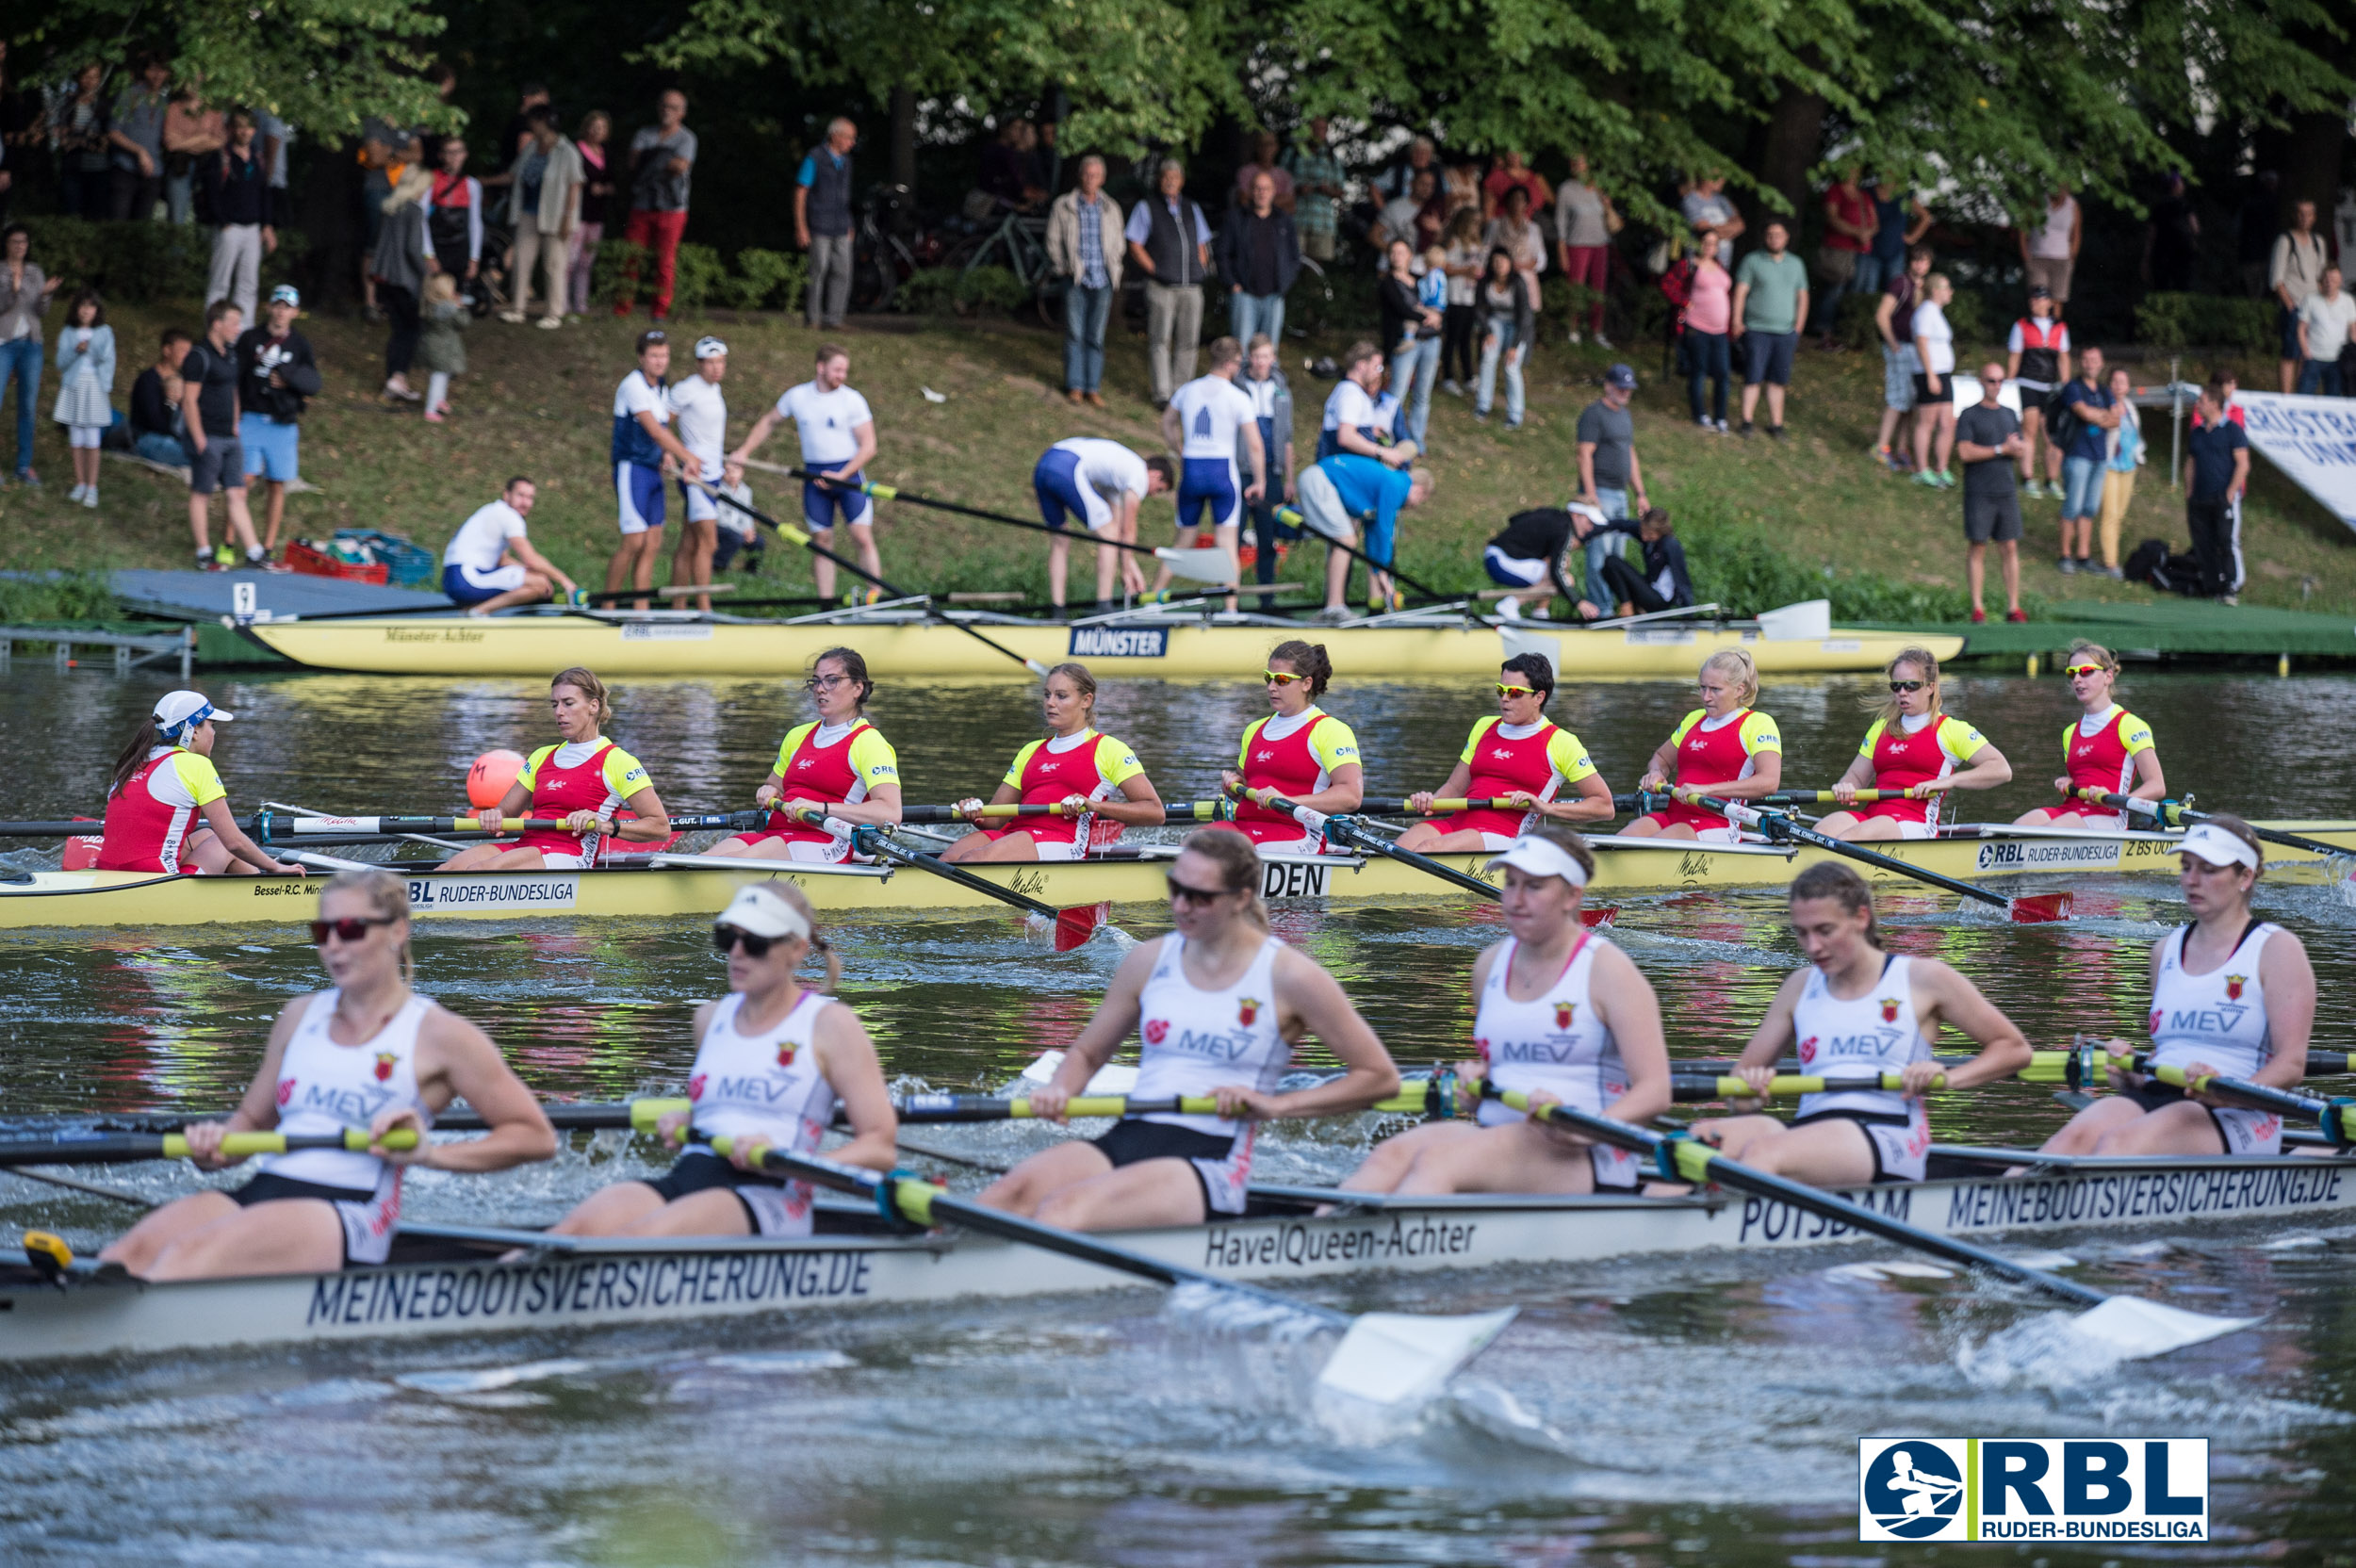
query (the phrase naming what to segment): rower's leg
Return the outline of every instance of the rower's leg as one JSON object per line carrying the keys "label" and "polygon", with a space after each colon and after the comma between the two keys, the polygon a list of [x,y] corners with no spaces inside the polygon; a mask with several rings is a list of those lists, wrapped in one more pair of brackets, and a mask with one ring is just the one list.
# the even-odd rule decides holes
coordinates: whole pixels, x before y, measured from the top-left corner
{"label": "rower's leg", "polygon": [[[1214,537],[1218,547],[1224,549],[1231,560],[1238,559],[1239,532],[1239,523],[1231,522],[1214,527]],[[1225,601],[1226,611],[1233,612],[1237,609],[1238,601],[1236,596],[1229,596]]]}
{"label": "rower's leg", "polygon": [[[834,596],[837,580],[837,569],[832,560],[812,554],[811,564],[816,596],[823,600],[830,600]],[[824,528],[813,527],[810,530],[814,543],[822,548],[833,549],[836,543],[834,529],[829,525]]]}
{"label": "rower's leg", "polygon": [[1764,1141],[1780,1135],[1789,1130],[1784,1122],[1771,1116],[1752,1114],[1704,1119],[1693,1124],[1693,1135],[1740,1162],[1748,1163],[1750,1152]]}
{"label": "rower's leg", "polygon": [[119,1264],[134,1275],[144,1275],[160,1253],[174,1242],[238,1212],[235,1200],[217,1189],[188,1195],[151,1211],[133,1227],[106,1247],[99,1255],[102,1262]]}
{"label": "rower's leg", "polygon": [[655,564],[659,556],[663,534],[660,527],[651,527],[633,540],[637,549],[632,568],[631,586],[643,596],[635,601],[639,610],[650,609]]}
{"label": "rower's leg", "polygon": [[626,1181],[602,1187],[586,1198],[549,1229],[551,1234],[609,1235],[623,1233],[664,1206],[664,1200],[650,1184],[641,1181]]}
{"label": "rower's leg", "polygon": [[1647,838],[1661,835],[1662,831],[1661,825],[1650,815],[1638,817],[1618,830],[1617,837]]}
{"label": "rower's leg", "polygon": [[[1123,552],[1106,544],[1099,544],[1096,556],[1096,599],[1101,604],[1110,602],[1115,596],[1115,582],[1121,575]],[[1131,575],[1136,577],[1137,585],[1142,586],[1142,574],[1132,569]]]}
{"label": "rower's leg", "polygon": [[536,871],[546,869],[541,850],[533,847],[508,848],[497,855],[483,869],[495,871]]}
{"label": "rower's leg", "polygon": [[2055,822],[2055,814],[2048,808],[2033,808],[2016,819],[2014,825],[2035,826],[2051,825]]}
{"label": "rower's leg", "polygon": [[850,524],[851,535],[861,564],[869,574],[879,579],[882,575],[882,564],[875,537],[872,510],[869,517]]}
{"label": "rower's leg", "polygon": [[749,1210],[731,1187],[712,1187],[661,1204],[622,1228],[619,1233],[641,1236],[748,1235],[755,1233]]}
{"label": "rower's leg", "polygon": [[1586,1194],[1595,1189],[1592,1146],[1557,1135],[1545,1127],[1526,1122],[1468,1130],[1470,1135],[1435,1145],[1421,1154],[1396,1190],[1401,1197],[1481,1192]]}
{"label": "rower's leg", "polygon": [[1051,536],[1048,550],[1048,577],[1050,604],[1062,608],[1067,602],[1067,584],[1070,547],[1068,539],[1060,532]]}
{"label": "rower's leg", "polygon": [[1818,1186],[1858,1185],[1873,1182],[1878,1168],[1872,1139],[1862,1125],[1844,1117],[1829,1119],[1796,1127],[1759,1118],[1776,1127],[1776,1135],[1754,1137],[1743,1153],[1726,1149],[1729,1157],[1769,1173]]}
{"label": "rower's leg", "polygon": [[2138,1102],[2115,1094],[2099,1098],[2079,1112],[2039,1148],[2042,1152],[2073,1155],[2091,1154],[2106,1135],[2140,1119],[2144,1113]]}
{"label": "rower's leg", "polygon": [[243,873],[254,874],[255,869],[236,858],[209,829],[200,828],[188,836],[182,848],[183,863],[192,863],[202,874],[215,875]]}
{"label": "rower's leg", "polygon": [[2205,1106],[2191,1101],[2161,1107],[2104,1133],[2092,1152],[2102,1155],[2132,1156],[2168,1154],[2218,1155],[2228,1152],[2217,1123]]}
{"label": "rower's leg", "polygon": [[[995,862],[1035,862],[1041,859],[1036,841],[1028,830],[1015,829],[1006,832],[994,839],[981,839],[981,848],[965,858],[971,860]],[[960,845],[971,842],[979,835],[959,841]]]}
{"label": "rower's leg", "polygon": [[1023,1161],[979,1195],[979,1202],[1028,1217],[1036,1214],[1042,1200],[1061,1189],[1109,1174],[1114,1168],[1109,1158],[1090,1142],[1072,1140],[1059,1143]]}
{"label": "rower's leg", "polygon": [[1425,821],[1413,824],[1397,840],[1398,848],[1417,853],[1432,853],[1447,835],[1433,822]]}
{"label": "rower's leg", "polygon": [[1467,1122],[1432,1122],[1382,1141],[1349,1177],[1337,1184],[1345,1190],[1389,1193],[1400,1190],[1400,1184],[1417,1168],[1423,1157],[1476,1134],[1480,1130]]}
{"label": "rower's leg", "polygon": [[466,872],[485,869],[505,851],[500,845],[491,842],[479,842],[468,846],[441,863],[437,870],[443,872]]}
{"label": "rower's leg", "polygon": [[1817,821],[1816,827],[1818,831],[1831,837],[1846,839],[1852,836],[1854,830],[1858,827],[1863,819],[1856,813],[1841,809]]}
{"label": "rower's leg", "polygon": [[344,1227],[333,1204],[317,1198],[270,1200],[237,1210],[164,1248],[142,1277],[157,1281],[247,1275],[327,1272],[341,1269],[344,1256]]}
{"label": "rower's leg", "polygon": [[1202,1178],[1189,1161],[1173,1157],[1146,1159],[1052,1193],[1038,1205],[1034,1217],[1042,1223],[1068,1230],[1097,1231],[1171,1225],[1199,1225],[1209,1217]]}

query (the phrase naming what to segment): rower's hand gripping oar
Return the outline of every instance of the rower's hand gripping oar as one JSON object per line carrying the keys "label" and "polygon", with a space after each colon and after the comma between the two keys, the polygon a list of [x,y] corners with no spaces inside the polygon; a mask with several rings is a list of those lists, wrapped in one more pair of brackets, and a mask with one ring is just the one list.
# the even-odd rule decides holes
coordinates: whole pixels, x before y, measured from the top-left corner
{"label": "rower's hand gripping oar", "polygon": [[1925,1231],[1841,1196],[1742,1165],[1686,1134],[1670,1135],[1559,1103],[1532,1107],[1522,1093],[1491,1091],[1497,1099],[1554,1126],[1613,1147],[1652,1156],[1663,1180],[1733,1188],[1832,1220],[1867,1233],[2015,1282],[2087,1310],[2075,1316],[2072,1326],[2123,1359],[2159,1354],[2249,1327],[2261,1318],[2217,1318],[2127,1295],[2111,1295],[1965,1241]]}
{"label": "rower's hand gripping oar", "polygon": [[1759,809],[1746,802],[1704,795],[1697,803],[1737,824],[1756,827],[1776,842],[1800,842],[2004,909],[2015,923],[2040,923],[2070,920],[2073,896],[2069,892],[2016,898],[1914,866],[1906,861],[1870,850],[1805,826],[1784,812]]}
{"label": "rower's hand gripping oar", "polygon": [[[2084,1091],[2108,1087],[2107,1071],[2135,1072],[2181,1089],[2187,1097],[2215,1093],[2315,1125],[2329,1143],[2337,1148],[2356,1147],[2356,1097],[2315,1097],[2220,1074],[2193,1074],[2181,1066],[2152,1064],[2149,1051],[2112,1055],[2099,1039],[2082,1035],[2067,1057],[2067,1070],[2061,1077],[2074,1089]],[[2310,1054],[2309,1068],[2315,1070],[2316,1054],[2336,1055],[2341,1054]],[[2343,1054],[2339,1066],[2344,1070],[2347,1064]]]}
{"label": "rower's hand gripping oar", "polygon": [[[0,1166],[120,1163],[188,1157],[189,1148],[184,1133],[159,1134],[102,1134],[0,1143]],[[223,1136],[220,1151],[224,1157],[237,1158],[305,1150],[368,1151],[372,1142],[367,1131],[353,1128],[341,1134],[290,1135],[273,1132],[231,1133]],[[418,1141],[415,1131],[400,1127],[384,1133],[381,1146],[387,1149],[414,1149]]]}
{"label": "rower's hand gripping oar", "polygon": [[[2071,792],[2077,799],[2151,820],[2155,825],[2177,826],[2217,820],[2215,813],[2192,809],[2187,799],[2147,800],[2082,786]],[[2262,841],[2337,858],[2356,855],[2348,846],[2252,825],[2249,830]]]}
{"label": "rower's hand gripping oar", "polygon": [[[1390,1410],[1420,1402],[1437,1393],[1455,1370],[1497,1337],[1515,1315],[1515,1309],[1459,1316],[1384,1314],[1348,1315],[1078,1233],[1014,1216],[953,1195],[946,1188],[899,1173],[884,1174],[807,1155],[761,1148],[747,1152],[761,1170],[868,1198],[888,1219],[927,1227],[947,1223],[1169,1286],[1196,1285],[1253,1300],[1291,1317],[1343,1331],[1343,1339],[1318,1376],[1318,1388]],[[715,1152],[731,1153],[725,1140],[714,1138]]]}

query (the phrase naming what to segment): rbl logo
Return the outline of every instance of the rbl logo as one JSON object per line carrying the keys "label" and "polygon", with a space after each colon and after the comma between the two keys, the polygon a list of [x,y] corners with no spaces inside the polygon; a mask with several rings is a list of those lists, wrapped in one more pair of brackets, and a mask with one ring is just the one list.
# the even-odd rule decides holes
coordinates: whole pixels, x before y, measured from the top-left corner
{"label": "rbl logo", "polygon": [[1897,1022],[1901,1004],[1898,999],[1885,998],[1878,1001],[1882,1019],[1886,1022]]}
{"label": "rbl logo", "polygon": [[399,1058],[396,1053],[376,1053],[375,1058],[374,1077],[380,1082],[389,1082]]}
{"label": "rbl logo", "polygon": [[1571,1029],[1576,1010],[1575,1004],[1567,1002],[1558,1002],[1554,1008],[1556,1027],[1560,1030]]}
{"label": "rbl logo", "polygon": [[1169,1022],[1165,1020],[1154,1020],[1145,1022],[1142,1032],[1146,1043],[1158,1046],[1167,1037],[1169,1031]]}
{"label": "rbl logo", "polygon": [[280,1079],[277,1094],[277,1103],[282,1107],[289,1103],[297,1086],[297,1080],[291,1077],[287,1077]]}
{"label": "rbl logo", "polygon": [[1258,1010],[1263,1004],[1260,1000],[1248,997],[1239,998],[1238,1008],[1238,1021],[1241,1026],[1252,1027],[1255,1021]]}
{"label": "rbl logo", "polygon": [[2245,975],[2230,974],[2226,978],[2225,986],[2227,999],[2233,1001],[2240,1001],[2247,979]]}
{"label": "rbl logo", "polygon": [[689,1099],[693,1102],[699,1101],[707,1082],[706,1075],[697,1074],[691,1077],[687,1086]]}

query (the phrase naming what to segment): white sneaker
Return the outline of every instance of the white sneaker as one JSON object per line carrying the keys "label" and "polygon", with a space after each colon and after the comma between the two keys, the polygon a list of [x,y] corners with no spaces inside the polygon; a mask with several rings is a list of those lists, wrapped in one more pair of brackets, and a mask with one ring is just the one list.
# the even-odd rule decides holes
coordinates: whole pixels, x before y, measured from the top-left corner
{"label": "white sneaker", "polygon": [[536,325],[542,330],[561,330],[564,324],[563,320],[556,317],[541,317]]}
{"label": "white sneaker", "polygon": [[88,509],[96,509],[99,504],[98,491],[94,485],[85,487],[82,497],[82,504]]}
{"label": "white sneaker", "polygon": [[1602,333],[1596,333],[1593,338],[1594,344],[1600,349],[1611,350],[1613,346]]}
{"label": "white sneaker", "polygon": [[1532,613],[1532,618],[1539,620],[1550,620],[1550,600],[1537,606]]}
{"label": "white sneaker", "polygon": [[511,309],[499,313],[499,320],[511,324],[523,324],[527,318],[523,311]]}
{"label": "white sneaker", "polygon": [[1582,342],[1582,335],[1578,331],[1573,330],[1568,335],[1567,340],[1570,345],[1577,346]]}
{"label": "white sneaker", "polygon": [[1505,597],[1498,601],[1498,613],[1501,618],[1511,620],[1520,620],[1522,612],[1518,600],[1512,597]]}
{"label": "white sneaker", "polygon": [[69,503],[81,501],[86,487],[82,484],[76,483],[70,491],[68,497]]}

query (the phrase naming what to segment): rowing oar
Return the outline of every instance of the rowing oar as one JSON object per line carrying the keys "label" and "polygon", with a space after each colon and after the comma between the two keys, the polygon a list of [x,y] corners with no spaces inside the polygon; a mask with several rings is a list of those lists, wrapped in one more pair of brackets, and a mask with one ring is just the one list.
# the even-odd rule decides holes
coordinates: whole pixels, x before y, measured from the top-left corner
{"label": "rowing oar", "polygon": [[1759,806],[1784,806],[1869,804],[1926,798],[1909,790],[1857,790],[1844,803],[1833,791],[1782,791],[1759,797],[1752,803]]}
{"label": "rowing oar", "polygon": [[[2169,799],[2151,801],[2088,788],[2073,790],[2074,797],[2136,815],[2145,816],[2170,826],[2216,821],[2216,814],[2193,809],[2184,802]],[[2247,824],[2251,834],[2265,841],[2331,857],[2347,857],[2356,853],[2348,846]]]}
{"label": "rowing oar", "polygon": [[2343,1149],[2356,1144],[2356,1125],[2349,1113],[2356,1108],[2356,1098],[2339,1097],[2325,1099],[2302,1095],[2240,1079],[2217,1074],[2191,1075],[2180,1066],[2147,1066],[2141,1069],[2148,1076],[2184,1090],[2188,1096],[2208,1093],[2222,1094],[2282,1115],[2315,1122],[2330,1144]]}
{"label": "rowing oar", "polygon": [[1670,1135],[1558,1103],[1533,1108],[1519,1091],[1496,1094],[1500,1101],[1548,1123],[1596,1142],[1651,1156],[1664,1180],[1741,1190],[1969,1267],[1986,1270],[2088,1310],[2076,1315],[2072,1326],[2125,1359],[2159,1354],[2249,1327],[2261,1319],[2211,1317],[2129,1295],[2111,1295],[1962,1240],[1923,1230],[1841,1196],[1742,1165],[1686,1134]]}
{"label": "rowing oar", "polygon": [[[323,816],[261,811],[240,820],[237,825],[259,842],[315,838],[358,842],[417,835],[475,832],[493,835],[532,831],[567,831],[565,821],[522,818],[399,815]],[[92,820],[0,822],[0,838],[62,838],[92,835],[103,831],[103,823]],[[716,829],[744,831],[758,828],[768,820],[766,811],[673,815],[670,824],[679,831]]]}
{"label": "rowing oar", "polygon": [[1293,506],[1279,506],[1274,511],[1274,518],[1287,526],[1293,527],[1366,564],[1370,572],[1378,571],[1390,576],[1431,600],[1438,601],[1450,597],[1405,574],[1395,563],[1396,549],[1393,562],[1379,562],[1358,547],[1342,542],[1311,524],[1301,510]]}
{"label": "rowing oar", "polygon": [[[2019,1082],[2057,1083],[2079,1088],[2102,1086],[2102,1068],[2115,1063],[2097,1042],[2068,1050],[2034,1051],[2031,1064],[2012,1076]],[[2312,1051],[2306,1055],[2305,1077],[2341,1076],[2350,1073],[2350,1052]],[[1673,1060],[1672,1072],[1686,1075],[1723,1075],[1733,1070],[1733,1057]],[[1778,1073],[1799,1073],[1804,1066],[1794,1057],[1785,1056],[1775,1065]],[[1958,1067],[1972,1058],[1964,1056],[1935,1056],[1942,1067]]]}
{"label": "rowing oar", "polygon": [[[185,1158],[190,1152],[184,1133],[155,1135],[125,1134],[65,1135],[47,1139],[0,1143],[0,1166],[114,1163]],[[367,1131],[355,1129],[339,1134],[288,1135],[273,1132],[234,1133],[223,1136],[221,1152],[226,1157],[239,1157],[321,1149],[365,1152],[372,1146]],[[384,1135],[383,1148],[408,1149],[417,1147],[417,1134],[409,1129],[394,1129]]]}
{"label": "rowing oar", "polygon": [[[1027,804],[1018,803],[986,804],[969,812],[954,805],[927,805],[903,806],[901,822],[910,825],[1042,818],[1059,818],[1096,814],[1093,806],[1072,808],[1060,802]],[[1232,822],[1235,808],[1230,801],[1165,805],[1165,825],[1176,825],[1190,822]]]}
{"label": "rowing oar", "polygon": [[[929,1228],[944,1222],[1172,1287],[1195,1285],[1247,1298],[1297,1319],[1307,1317],[1344,1333],[1318,1378],[1318,1387],[1385,1410],[1418,1403],[1437,1393],[1456,1369],[1494,1340],[1513,1319],[1517,1309],[1454,1316],[1392,1314],[1350,1315],[1009,1214],[952,1195],[947,1188],[899,1173],[884,1174],[807,1155],[763,1148],[755,1162],[765,1171],[870,1199],[886,1217]],[[728,1154],[727,1139],[713,1139],[714,1150]]]}
{"label": "rowing oar", "polygon": [[1759,809],[1742,801],[1703,796],[1699,804],[1741,825],[1757,826],[1775,842],[1800,842],[2004,909],[2013,921],[2027,924],[2070,920],[2073,895],[2068,892],[2016,898],[1917,867],[1895,858],[1871,851],[1800,825],[1784,812]]}
{"label": "rowing oar", "polygon": [[[780,537],[831,562],[859,578],[876,586],[896,599],[919,598],[850,560],[816,543],[809,533],[738,500],[714,486],[696,480],[695,484],[719,504],[725,504],[777,532]],[[1045,664],[1014,652],[963,621],[952,616],[926,602],[924,612],[934,621],[958,629],[999,654],[1012,660],[1042,678],[1049,672]]]}
{"label": "rowing oar", "polygon": [[822,821],[826,831],[850,841],[860,852],[899,865],[922,870],[1053,923],[1055,952],[1067,952],[1085,944],[1104,922],[1108,906],[1098,905],[1061,909],[999,885],[934,856],[909,850],[891,840],[882,827],[850,824],[830,816]]}

